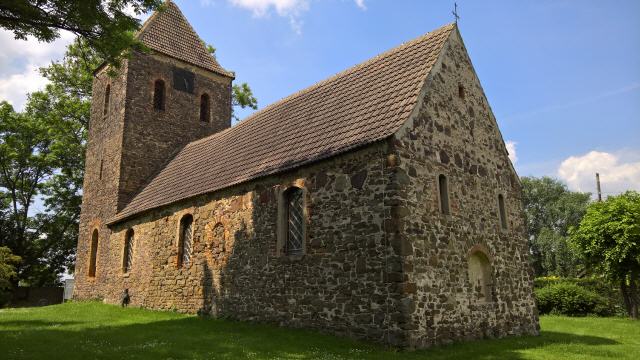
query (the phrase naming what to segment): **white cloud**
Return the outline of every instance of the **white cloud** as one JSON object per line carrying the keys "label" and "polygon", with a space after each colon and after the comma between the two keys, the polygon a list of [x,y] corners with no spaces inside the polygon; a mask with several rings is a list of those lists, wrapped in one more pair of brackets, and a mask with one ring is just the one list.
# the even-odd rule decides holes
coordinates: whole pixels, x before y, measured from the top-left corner
{"label": "white cloud", "polygon": [[634,152],[622,152],[612,153],[596,151],[592,151],[588,153],[580,156],[572,156],[564,160],[560,165],[558,169],[558,176],[566,182],[571,190],[595,193],[596,191],[595,176],[596,172],[600,174],[600,179],[602,191],[604,196],[618,194],[627,190],[640,190],[640,153]]}
{"label": "white cloud", "polygon": [[61,58],[66,50],[66,46],[73,41],[74,35],[68,32],[61,32],[61,37],[52,43],[42,43],[31,37],[26,40],[16,40],[11,31],[0,30],[0,47],[4,51],[0,53],[0,101],[5,100],[11,103],[17,110],[21,110],[26,100],[27,94],[43,88],[47,81],[38,73],[38,68],[48,65],[52,61]]}
{"label": "white cloud", "polygon": [[[226,0],[235,6],[246,9],[252,12],[253,16],[258,17],[267,17],[273,10],[279,16],[288,18],[291,26],[294,31],[299,34],[301,33],[302,23],[300,19],[301,15],[309,9],[312,0]],[[365,0],[354,0],[356,6],[363,10],[366,10]],[[201,5],[206,6],[212,5],[212,0],[200,0]]]}
{"label": "white cloud", "polygon": [[508,141],[505,143],[509,156],[510,161],[511,159],[512,164],[514,164],[516,163],[518,158],[517,159],[516,146],[517,142],[512,141]]}
{"label": "white cloud", "polygon": [[47,80],[40,75],[38,66],[30,65],[21,73],[17,73],[0,79],[0,101],[5,100],[12,104],[16,110],[21,110],[26,102],[27,94],[44,88],[47,82]]}
{"label": "white cloud", "polygon": [[355,0],[356,5],[363,10],[366,10],[365,0]]}
{"label": "white cloud", "polygon": [[309,4],[309,0],[228,0],[234,5],[252,11],[253,15],[257,17],[266,16],[273,7],[279,16],[291,16],[298,15],[302,12],[308,10]]}

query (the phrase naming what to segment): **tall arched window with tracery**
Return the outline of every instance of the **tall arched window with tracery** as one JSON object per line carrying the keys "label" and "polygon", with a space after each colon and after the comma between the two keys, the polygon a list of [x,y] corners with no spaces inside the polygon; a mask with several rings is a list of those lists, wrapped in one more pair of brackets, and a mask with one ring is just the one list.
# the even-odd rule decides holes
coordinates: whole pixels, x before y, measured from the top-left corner
{"label": "tall arched window with tracery", "polygon": [[193,215],[188,214],[183,216],[180,222],[179,234],[178,249],[178,267],[182,267],[189,264],[190,262],[192,243]]}
{"label": "tall arched window with tracery", "polygon": [[89,252],[90,252],[89,264],[88,275],[90,277],[95,277],[96,275],[97,252],[98,248],[98,241],[99,237],[98,230],[95,228],[92,234]]}
{"label": "tall arched window with tracery", "polygon": [[286,222],[286,240],[284,248],[286,255],[302,255],[304,252],[305,231],[304,200],[304,193],[302,189],[298,187],[291,187],[284,192]]}
{"label": "tall arched window with tracery", "polygon": [[125,235],[125,239],[123,257],[123,273],[128,273],[131,269],[133,261],[134,237],[134,229],[129,229]]}

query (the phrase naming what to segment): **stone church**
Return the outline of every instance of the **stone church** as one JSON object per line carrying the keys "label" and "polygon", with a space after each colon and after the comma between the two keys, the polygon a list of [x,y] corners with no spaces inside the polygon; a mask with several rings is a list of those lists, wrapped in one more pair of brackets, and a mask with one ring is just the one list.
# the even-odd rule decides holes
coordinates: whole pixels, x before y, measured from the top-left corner
{"label": "stone church", "polygon": [[231,127],[233,73],[221,67],[173,2],[167,2],[166,10],[153,14],[136,35],[150,50],[133,54],[114,74],[104,65],[95,74],[73,297],[117,303],[125,288],[129,290],[132,305],[307,328],[409,348],[418,348],[465,339],[539,333],[529,265],[519,179],[510,161],[502,136],[455,24],[450,24],[403,44],[270,105]]}

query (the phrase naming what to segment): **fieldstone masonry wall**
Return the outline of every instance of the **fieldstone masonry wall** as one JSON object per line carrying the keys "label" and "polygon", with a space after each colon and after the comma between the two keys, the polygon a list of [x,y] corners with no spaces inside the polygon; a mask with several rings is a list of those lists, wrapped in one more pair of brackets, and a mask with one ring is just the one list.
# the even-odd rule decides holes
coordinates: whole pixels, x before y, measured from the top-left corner
{"label": "fieldstone masonry wall", "polygon": [[[404,245],[404,276],[411,285],[403,301],[411,313],[407,325],[408,344],[413,347],[422,347],[459,340],[517,334],[538,334],[537,313],[532,290],[532,276],[527,258],[528,250],[526,241],[519,180],[511,164],[495,119],[457,31],[452,34],[440,59],[427,81],[428,88],[415,114],[395,136],[394,147],[398,157],[402,190],[399,203],[397,236]],[[482,251],[490,261],[492,276],[492,300],[483,301],[480,291],[469,281],[469,259],[474,251]],[[438,177],[441,173],[447,176],[451,211],[449,215],[441,214],[439,204]],[[498,210],[498,194],[504,195],[507,217],[507,229],[501,229]]]}
{"label": "fieldstone masonry wall", "polygon": [[[386,143],[381,143],[362,150],[283,175],[254,182],[149,213],[133,220],[117,224],[108,240],[110,246],[99,254],[98,282],[92,288],[76,287],[75,297],[82,298],[98,295],[110,303],[116,303],[124,288],[128,288],[132,297],[132,304],[157,309],[173,309],[191,313],[202,312],[245,320],[264,321],[295,327],[313,328],[332,333],[400,345],[405,343],[401,308],[402,278],[399,255],[385,235],[384,199],[398,191],[394,183],[395,172],[386,166]],[[308,227],[307,252],[301,259],[278,255],[276,234],[278,195],[282,189],[292,185],[304,186],[307,194]],[[179,222],[186,213],[194,216],[192,261],[189,266],[177,268]],[[123,275],[121,266],[126,231],[131,228],[135,233],[133,265],[129,273]]]}
{"label": "fieldstone masonry wall", "polygon": [[[229,126],[230,84],[213,77],[197,81],[194,99],[204,90],[212,97],[212,123],[200,125],[193,101],[171,89],[170,61],[146,55],[127,63],[118,81],[96,76],[76,273],[75,298],[101,298],[115,304],[124,289],[129,289],[133,306],[200,313],[307,328],[406,347],[416,348],[465,339],[522,334],[538,334],[538,324],[527,257],[520,185],[508,157],[500,132],[456,29],[452,33],[426,83],[422,100],[408,122],[391,138],[287,173],[270,176],[147,212],[109,227],[104,225],[126,201],[175,146]],[[279,195],[292,184],[304,188],[307,219],[306,254],[301,257],[282,256],[277,246]],[[190,264],[178,268],[178,243],[181,217],[193,215],[193,244]],[[166,114],[155,114],[148,90],[159,75],[167,85],[167,110],[176,105],[193,110],[168,110]],[[87,277],[90,232],[96,227],[100,232],[96,278]],[[119,109],[108,122],[100,116],[104,82],[112,80],[113,106]],[[451,214],[440,214],[437,179],[439,173],[448,176]],[[129,273],[123,273],[125,235],[130,228],[134,231],[133,262]],[[472,279],[491,277],[487,300],[480,297],[481,287],[469,281],[469,257],[480,251],[471,267]],[[498,212],[498,194],[504,195],[508,228],[501,229]],[[96,163],[105,158],[103,178],[99,180]]]}
{"label": "fieldstone masonry wall", "polygon": [[[83,187],[83,200],[79,224],[79,236],[75,268],[76,288],[81,289],[86,298],[92,298],[99,297],[100,289],[101,273],[95,278],[88,277],[89,260],[91,233],[97,228],[100,234],[108,234],[109,230],[105,224],[106,220],[115,215],[117,208],[117,195],[119,186],[122,134],[124,115],[128,64],[126,60],[115,76],[111,77],[104,72],[98,74],[94,77],[93,86],[93,95],[87,147],[85,159],[85,171]],[[98,269],[106,264],[105,259],[100,258],[100,254],[107,252],[109,248],[105,237],[101,237],[98,242],[98,254],[97,263]],[[110,85],[110,100],[108,108],[108,114],[103,115],[106,86]]]}
{"label": "fieldstone masonry wall", "polygon": [[[110,76],[107,68],[101,69],[94,78],[92,108],[86,157],[83,196],[78,245],[78,253],[87,255],[90,251],[91,235],[94,229],[99,230],[97,269],[117,265],[101,255],[111,252],[113,244],[109,241],[111,230],[105,225],[168,160],[187,143],[202,138],[229,127],[231,115],[231,79],[213,73],[159,54],[138,52],[125,61],[115,76]],[[77,256],[75,277],[80,280],[75,287],[87,297],[100,297],[100,284],[107,280],[99,270],[94,278],[88,276],[89,256]],[[194,73],[194,87],[192,94],[173,89],[173,71],[176,67]],[[158,78],[165,81],[165,111],[153,110],[153,95],[154,83]],[[211,118],[209,122],[199,121],[200,97],[204,92],[210,96]],[[108,112],[103,114],[107,84],[110,88]]]}
{"label": "fieldstone masonry wall", "polygon": [[[153,175],[161,169],[171,157],[186,144],[230,127],[231,115],[231,79],[220,76],[165,56],[151,54],[137,53],[128,61],[128,77],[123,141],[118,210],[122,209],[149,179]],[[192,72],[195,76],[193,94],[174,89],[173,69],[180,69]],[[162,112],[153,108],[153,89],[156,80],[163,80],[165,84],[165,106]],[[202,93],[209,96],[211,118],[209,122],[200,121],[200,101]]]}

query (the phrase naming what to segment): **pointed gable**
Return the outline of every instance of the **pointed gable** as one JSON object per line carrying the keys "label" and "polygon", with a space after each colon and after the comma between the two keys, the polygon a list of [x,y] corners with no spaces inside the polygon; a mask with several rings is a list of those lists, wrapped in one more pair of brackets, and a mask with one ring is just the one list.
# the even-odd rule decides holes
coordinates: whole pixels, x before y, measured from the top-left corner
{"label": "pointed gable", "polygon": [[138,39],[144,44],[155,51],[186,62],[221,75],[233,78],[234,74],[222,68],[211,54],[207,50],[204,42],[201,40],[177,6],[173,1],[166,1],[164,11],[156,11],[145,23],[137,35]]}
{"label": "pointed gable", "polygon": [[337,155],[391,136],[407,121],[418,101],[419,95],[431,69],[439,57],[444,45],[456,25],[450,24],[371,59],[277,102],[257,112],[233,127],[187,145],[134,198],[111,222],[116,222],[141,212],[221,189],[263,176],[274,174]]}

